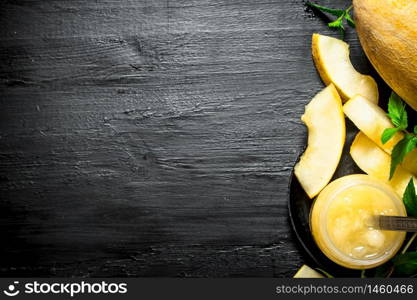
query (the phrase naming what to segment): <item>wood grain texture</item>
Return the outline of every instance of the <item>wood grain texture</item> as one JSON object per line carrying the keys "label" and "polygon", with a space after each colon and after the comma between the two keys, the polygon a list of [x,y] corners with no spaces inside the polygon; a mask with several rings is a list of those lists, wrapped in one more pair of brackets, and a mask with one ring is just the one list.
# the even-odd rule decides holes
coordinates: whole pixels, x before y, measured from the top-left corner
{"label": "wood grain texture", "polygon": [[[304,147],[306,131],[300,120],[305,105],[323,86],[315,71],[310,54],[310,37],[313,32],[339,35],[327,29],[324,22],[306,11],[302,1],[283,0],[255,1],[244,0],[136,1],[103,0],[99,1],[2,1],[0,15],[0,229],[1,235],[0,276],[223,276],[290,277],[305,260],[294,241],[288,222],[287,211],[288,179],[295,161]],[[355,66],[362,72],[374,74],[360,48],[355,34],[351,31],[347,36]],[[346,1],[320,1],[335,7],[345,6]]]}

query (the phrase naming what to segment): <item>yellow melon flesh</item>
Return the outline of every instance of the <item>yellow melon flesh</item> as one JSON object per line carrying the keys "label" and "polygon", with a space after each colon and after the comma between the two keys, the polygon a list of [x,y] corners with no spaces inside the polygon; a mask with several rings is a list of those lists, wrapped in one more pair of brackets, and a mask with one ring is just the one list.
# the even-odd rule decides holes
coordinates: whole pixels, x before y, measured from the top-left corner
{"label": "yellow melon flesh", "polygon": [[318,272],[306,265],[303,265],[297,272],[293,277],[294,278],[324,278],[324,276]]}
{"label": "yellow melon flesh", "polygon": [[345,140],[345,121],[342,108],[342,101],[335,87],[331,84],[316,95],[306,107],[305,112],[301,119],[306,125],[308,129],[308,145],[306,150],[294,168],[294,172],[301,185],[311,199],[318,194],[328,183],[331,179],[339,163]]}
{"label": "yellow melon flesh", "polygon": [[377,71],[388,85],[413,108],[417,110],[417,0],[353,0],[356,28],[362,46],[368,58]]}
{"label": "yellow melon flesh", "polygon": [[[343,107],[344,112],[349,119],[371,140],[388,154],[390,155],[395,144],[403,138],[403,134],[399,132],[390,140],[386,143],[382,145],[381,138],[382,134],[386,128],[393,128],[394,126],[384,110],[377,105],[369,101],[361,96],[357,95],[348,101]],[[417,149],[409,153],[405,158],[402,164],[403,167],[411,172],[415,175],[417,175]]]}
{"label": "yellow melon flesh", "polygon": [[323,81],[326,85],[333,83],[344,100],[347,100],[358,94],[362,95],[373,102],[378,103],[378,89],[375,80],[369,76],[361,74],[355,70],[350,60],[349,53],[349,45],[343,41],[338,39],[318,34],[313,34],[312,41],[312,55],[317,69]]}
{"label": "yellow melon flesh", "polygon": [[363,133],[359,132],[355,138],[350,149],[350,153],[353,159],[360,169],[369,175],[387,183],[392,186],[399,196],[402,197],[410,178],[414,178],[415,185],[417,182],[416,178],[411,173],[400,166],[398,166],[394,174],[393,178],[389,181],[389,174],[391,157],[381,149]]}

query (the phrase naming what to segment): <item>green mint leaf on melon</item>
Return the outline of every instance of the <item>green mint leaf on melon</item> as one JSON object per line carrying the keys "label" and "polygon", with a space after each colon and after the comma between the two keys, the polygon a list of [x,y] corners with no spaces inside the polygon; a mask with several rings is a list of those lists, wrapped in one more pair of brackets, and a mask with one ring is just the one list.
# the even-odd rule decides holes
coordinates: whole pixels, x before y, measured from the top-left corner
{"label": "green mint leaf on melon", "polygon": [[417,217],[417,195],[415,189],[414,182],[413,178],[411,178],[407,186],[403,196],[403,201],[407,211],[407,215],[415,217]]}

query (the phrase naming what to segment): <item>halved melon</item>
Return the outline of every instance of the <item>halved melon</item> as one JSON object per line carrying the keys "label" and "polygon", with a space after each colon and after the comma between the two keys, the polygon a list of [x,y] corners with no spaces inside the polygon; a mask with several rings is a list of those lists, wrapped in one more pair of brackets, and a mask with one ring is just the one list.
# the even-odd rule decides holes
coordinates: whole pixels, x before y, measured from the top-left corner
{"label": "halved melon", "polygon": [[392,186],[399,196],[402,197],[410,178],[414,178],[414,182],[417,183],[416,178],[407,170],[400,166],[397,167],[392,179],[389,181],[389,176],[391,157],[371,140],[363,133],[359,131],[353,142],[350,149],[350,153],[353,159],[360,169],[369,175],[387,183]]}
{"label": "halved melon", "polygon": [[360,74],[353,66],[350,60],[349,53],[349,45],[343,41],[335,38],[314,33],[312,39],[312,55],[317,69],[323,81],[326,85],[333,83],[344,100],[347,100],[358,94],[362,95],[374,103],[378,103],[378,89],[377,84],[371,76]]}
{"label": "halved melon", "polygon": [[311,198],[317,195],[328,183],[331,179],[339,163],[345,140],[346,131],[341,99],[334,85],[330,85],[317,94],[305,108],[305,112],[301,119],[306,125],[308,129],[308,145],[306,150],[294,168],[294,172],[300,183],[307,194]]}
{"label": "halved melon", "polygon": [[417,0],[354,0],[353,3],[355,14],[356,30],[362,46],[367,56],[372,64],[387,84],[415,110],[417,110]]}
{"label": "halved melon", "polygon": [[[377,105],[369,101],[365,98],[359,95],[357,95],[344,104],[343,108],[344,112],[349,119],[371,140],[388,154],[390,155],[395,144],[403,138],[403,134],[400,132],[396,133],[387,143],[382,144],[381,139],[382,134],[386,128],[393,128],[394,126],[384,110]],[[415,175],[417,175],[417,149],[416,149],[406,155],[406,156],[402,164],[403,167]]]}

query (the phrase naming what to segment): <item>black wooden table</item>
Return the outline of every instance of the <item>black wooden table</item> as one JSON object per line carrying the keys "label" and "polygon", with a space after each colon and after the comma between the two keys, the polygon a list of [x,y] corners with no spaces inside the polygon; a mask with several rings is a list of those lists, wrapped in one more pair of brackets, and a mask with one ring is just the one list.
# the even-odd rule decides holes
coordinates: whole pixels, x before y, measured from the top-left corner
{"label": "black wooden table", "polygon": [[[300,0],[125,1],[113,0],[81,1],[10,1],[0,3],[0,219],[1,241],[0,276],[179,276],[226,277],[230,276],[275,277],[290,277],[306,260],[296,243],[288,222],[287,201],[289,176],[295,161],[305,145],[306,131],[300,119],[304,106],[323,86],[313,65],[310,52],[311,33],[318,32],[338,37],[338,33],[328,29],[322,19],[313,17]],[[360,71],[373,73],[351,29],[345,38],[351,45],[352,60]],[[346,8],[350,1],[321,0],[321,4]]]}

